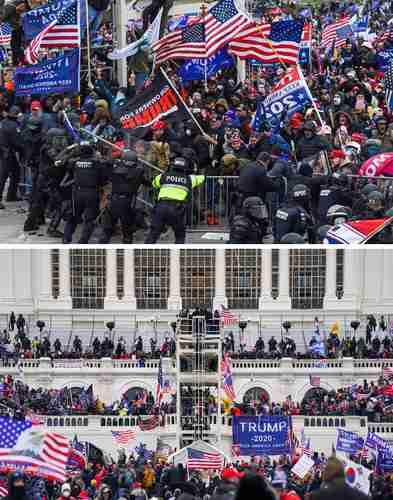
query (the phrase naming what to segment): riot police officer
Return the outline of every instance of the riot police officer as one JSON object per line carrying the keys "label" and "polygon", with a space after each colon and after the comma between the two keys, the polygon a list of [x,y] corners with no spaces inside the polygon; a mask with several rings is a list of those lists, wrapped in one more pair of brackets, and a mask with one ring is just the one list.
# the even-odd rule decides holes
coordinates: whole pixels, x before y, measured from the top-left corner
{"label": "riot police officer", "polygon": [[323,225],[327,223],[327,213],[330,207],[336,205],[352,206],[353,196],[352,198],[351,193],[347,187],[347,178],[345,175],[333,174],[331,181],[328,185],[322,186],[319,194],[318,215],[319,223]]}
{"label": "riot police officer", "polygon": [[189,200],[193,189],[203,184],[205,180],[205,175],[190,175],[190,163],[184,157],[177,157],[174,160],[167,173],[156,176],[153,181],[153,187],[159,190],[158,195],[158,201],[155,207],[152,218],[150,231],[144,242],[148,244],[154,243],[158,240],[166,225],[173,228],[175,235],[175,244],[185,244],[186,228],[185,218],[187,203]]}
{"label": "riot police officer", "polygon": [[379,219],[384,217],[385,215],[384,205],[385,201],[383,194],[376,190],[371,192],[368,196],[367,209],[362,218],[365,220],[370,219]]}
{"label": "riot police officer", "polygon": [[71,243],[73,234],[82,215],[83,219],[82,233],[79,242],[81,244],[87,244],[94,230],[94,224],[99,212],[99,190],[105,183],[105,163],[98,159],[92,146],[89,141],[81,141],[80,144],[79,154],[76,159],[69,160],[67,163],[68,168],[72,169],[74,181],[73,190],[73,208],[72,213],[67,219],[64,231],[63,243]]}
{"label": "riot police officer", "polygon": [[266,234],[269,223],[267,207],[259,197],[248,197],[243,202],[241,211],[232,218],[230,226],[230,244],[255,244],[263,242],[263,238]]}
{"label": "riot police officer", "polygon": [[328,225],[332,226],[336,226],[344,223],[350,220],[352,214],[350,208],[342,205],[337,204],[330,207],[327,212],[326,218]]}
{"label": "riot police officer", "polygon": [[138,166],[136,154],[129,150],[123,150],[120,158],[114,160],[112,168],[108,176],[112,184],[112,192],[109,205],[104,215],[103,226],[103,234],[99,243],[109,243],[114,231],[117,221],[120,219],[123,236],[123,243],[132,243],[135,223],[135,210],[136,196],[139,188],[142,184],[150,188],[151,184],[145,176],[145,172],[143,166]]}
{"label": "riot police officer", "polygon": [[19,156],[23,151],[24,146],[21,140],[21,131],[17,119],[21,112],[19,106],[12,106],[9,111],[7,117],[1,122],[0,131],[0,155],[1,159],[0,182],[0,210],[5,208],[2,202],[3,193],[6,182],[8,178],[10,179],[7,196],[7,202],[18,201],[17,193],[20,176],[20,169]]}
{"label": "riot police officer", "polygon": [[370,183],[368,183],[362,187],[360,191],[360,196],[357,196],[353,205],[353,212],[356,217],[363,217],[365,212],[367,209],[368,201],[368,197],[371,192],[378,190],[377,185]]}
{"label": "riot police officer", "polygon": [[303,237],[307,237],[308,240],[313,240],[313,235],[311,230],[313,223],[312,218],[309,212],[310,190],[305,184],[298,184],[293,187],[289,194],[288,203],[277,210],[275,216],[275,238],[276,242],[280,242],[283,236],[289,233],[296,233]]}

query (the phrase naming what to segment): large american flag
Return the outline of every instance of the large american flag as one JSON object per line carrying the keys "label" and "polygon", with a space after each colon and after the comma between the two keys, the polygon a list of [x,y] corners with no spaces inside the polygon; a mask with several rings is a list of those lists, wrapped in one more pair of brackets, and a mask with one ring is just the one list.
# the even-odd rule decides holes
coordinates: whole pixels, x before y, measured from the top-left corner
{"label": "large american flag", "polygon": [[224,326],[230,326],[234,324],[236,320],[236,319],[232,312],[228,309],[223,306],[225,305],[220,305],[219,311],[220,315],[221,324]]}
{"label": "large american flag", "polygon": [[385,74],[383,82],[384,85],[385,95],[386,104],[389,111],[393,111],[393,64],[391,63],[388,69]]}
{"label": "large american flag", "polygon": [[0,26],[0,45],[9,45],[11,40],[11,26],[7,23],[1,23]]}
{"label": "large american flag", "polygon": [[243,36],[234,40],[229,43],[230,52],[242,59],[256,59],[266,64],[282,62],[286,64],[295,64],[298,62],[300,46],[303,32],[304,21],[280,21],[270,24],[255,25],[244,32]]}
{"label": "large american flag", "polygon": [[393,369],[388,367],[384,367],[382,371],[383,378],[386,379],[390,379],[393,375]]}
{"label": "large american flag", "polygon": [[334,45],[337,48],[344,46],[348,36],[352,34],[352,30],[349,17],[346,17],[336,22],[328,25],[324,29],[322,33],[321,46],[326,48],[330,48]]}
{"label": "large american flag", "polygon": [[8,496],[8,486],[5,480],[0,480],[0,498],[4,498],[4,497]]}
{"label": "large american flag", "polygon": [[210,8],[205,18],[205,30],[207,53],[207,57],[210,57],[226,44],[238,36],[247,29],[255,24],[237,5],[235,0],[222,0]]}
{"label": "large american flag", "polygon": [[66,468],[70,447],[68,438],[58,434],[45,431],[32,426],[32,421],[14,419],[7,417],[0,417],[0,462],[2,466],[13,468],[32,468],[36,469],[36,474],[45,478],[58,480],[63,482],[66,478]]}
{"label": "large american flag", "polygon": [[28,64],[34,64],[38,63],[39,59],[39,51],[41,47],[43,41],[45,37],[57,23],[57,20],[54,20],[42,31],[35,37],[34,37],[25,51],[25,59]]}
{"label": "large american flag", "polygon": [[159,424],[159,416],[155,415],[150,415],[152,416],[140,416],[139,421],[139,426],[142,431],[147,431],[155,429]]}
{"label": "large american flag", "polygon": [[128,430],[124,431],[111,431],[112,435],[112,436],[114,440],[118,446],[128,446],[131,441],[135,439],[136,433],[135,431],[131,430]]}
{"label": "large american flag", "polygon": [[177,29],[156,42],[153,46],[153,50],[156,58],[155,60],[156,64],[160,64],[168,60],[179,59],[206,58],[205,27],[203,21],[183,28]]}
{"label": "large american flag", "polygon": [[229,354],[226,352],[222,361],[221,367],[222,373],[222,387],[226,395],[230,401],[236,401],[236,396],[233,385],[231,370],[231,362]]}
{"label": "large american flag", "polygon": [[207,452],[198,450],[191,448],[187,449],[188,458],[187,462],[187,466],[189,470],[196,469],[221,469],[223,466],[223,460],[221,455],[217,452]]}

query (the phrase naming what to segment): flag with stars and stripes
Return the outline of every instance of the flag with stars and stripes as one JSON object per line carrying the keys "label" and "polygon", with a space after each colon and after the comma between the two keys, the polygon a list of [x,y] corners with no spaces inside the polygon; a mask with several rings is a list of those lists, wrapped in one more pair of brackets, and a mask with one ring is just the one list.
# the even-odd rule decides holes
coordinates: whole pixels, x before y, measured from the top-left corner
{"label": "flag with stars and stripes", "polygon": [[35,475],[51,480],[56,480],[62,482],[66,480],[66,467],[70,448],[69,441],[66,437],[58,434],[45,431],[32,426],[32,422],[27,420],[20,420],[7,417],[0,417],[0,471],[18,469],[32,472]]}
{"label": "flag with stars and stripes", "polygon": [[209,9],[207,14],[204,18],[206,39],[207,57],[210,57],[230,41],[242,35],[243,32],[255,24],[237,5],[236,0],[221,0]]}
{"label": "flag with stars and stripes", "polygon": [[0,45],[7,46],[9,46],[11,41],[11,26],[7,23],[1,23],[0,26]]}
{"label": "flag with stars and stripes", "polygon": [[80,29],[79,20],[80,14],[79,10],[80,6],[80,0],[75,0],[61,10],[56,18],[31,40],[30,44],[25,51],[25,55],[26,61],[30,64],[36,64],[38,61],[38,52],[40,48],[53,48],[57,47],[70,48],[80,47]]}
{"label": "flag with stars and stripes", "polygon": [[170,33],[161,39],[154,43],[152,47],[156,57],[155,61],[157,65],[169,60],[180,59],[207,58],[206,52],[205,29],[204,23],[200,22],[187,27],[178,29]]}
{"label": "flag with stars and stripes", "polygon": [[321,46],[325,48],[329,48],[333,47],[333,45],[337,48],[341,47],[345,44],[348,37],[352,36],[353,32],[351,25],[351,20],[348,16],[336,22],[329,24],[323,29],[321,42]]}
{"label": "flag with stars and stripes", "polygon": [[382,374],[384,379],[389,379],[393,377],[393,369],[388,367],[384,367],[382,370]]}
{"label": "flag with stars and stripes", "polygon": [[127,447],[130,443],[131,441],[135,439],[136,435],[136,432],[131,430],[126,430],[128,431],[111,431],[112,436],[117,445],[121,447]]}
{"label": "flag with stars and stripes", "polygon": [[162,358],[163,357],[160,357],[157,376],[156,389],[155,400],[156,406],[160,407],[163,397],[163,390],[164,386],[163,381]]}
{"label": "flag with stars and stripes", "polygon": [[392,112],[393,110],[393,64],[389,64],[391,65],[389,67],[385,74],[383,82],[384,84],[385,94],[386,104],[390,112]]}
{"label": "flag with stars and stripes", "polygon": [[299,21],[285,20],[267,24],[255,25],[251,28],[240,38],[238,37],[229,43],[230,52],[242,59],[254,59],[266,64],[274,63],[297,64],[299,57],[300,44],[302,39],[304,24],[304,20]]}
{"label": "flag with stars and stripes", "polygon": [[234,388],[232,379],[231,366],[231,360],[229,354],[226,352],[221,363],[222,379],[222,388],[227,398],[232,402],[236,400],[236,396]]}

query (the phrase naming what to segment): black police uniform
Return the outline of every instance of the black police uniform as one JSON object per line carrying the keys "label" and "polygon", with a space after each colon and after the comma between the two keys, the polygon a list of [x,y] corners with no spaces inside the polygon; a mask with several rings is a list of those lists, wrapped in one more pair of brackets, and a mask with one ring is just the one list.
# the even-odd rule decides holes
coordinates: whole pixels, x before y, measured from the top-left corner
{"label": "black police uniform", "polygon": [[94,230],[94,224],[99,212],[99,188],[103,186],[105,182],[104,163],[96,159],[95,155],[92,151],[90,154],[68,162],[68,166],[72,168],[74,177],[73,198],[73,210],[72,214],[67,220],[64,231],[64,243],[71,243],[73,234],[80,219],[83,215],[83,225],[81,237],[79,241],[80,244],[87,244]]}
{"label": "black police uniform", "polygon": [[276,181],[266,175],[266,171],[260,166],[254,164],[250,164],[241,169],[238,181],[238,189],[244,199],[248,197],[259,196],[265,203],[266,194],[269,192],[276,192],[280,190],[280,184]]}
{"label": "black police uniform", "polygon": [[230,237],[229,244],[254,244],[263,243],[263,238],[266,234],[266,231],[269,223],[268,212],[266,206],[259,197],[249,197],[244,200],[241,212],[233,217],[230,224]]}
{"label": "black police uniform", "polygon": [[115,159],[108,176],[112,184],[112,192],[109,205],[105,213],[103,220],[103,234],[99,243],[109,243],[118,220],[120,219],[123,236],[123,243],[132,243],[135,226],[135,218],[136,214],[135,207],[137,192],[142,184],[150,188],[151,184],[145,176],[145,172],[143,166],[137,166],[136,161],[129,161],[122,159]]}
{"label": "black police uniform", "polygon": [[353,203],[353,199],[349,191],[345,189],[338,186],[322,186],[319,196],[318,213],[318,220],[321,225],[327,224],[327,220],[326,215],[330,207],[334,205],[341,205],[351,207]]}
{"label": "black police uniform", "polygon": [[17,193],[20,177],[20,164],[16,153],[22,153],[24,145],[20,139],[21,133],[16,117],[8,117],[3,120],[0,125],[0,151],[1,161],[0,184],[0,204],[2,199],[4,187],[9,176],[10,180],[6,201],[17,201]]}
{"label": "black police uniform", "polygon": [[280,242],[283,236],[289,233],[297,233],[304,237],[312,221],[311,217],[305,209],[299,205],[292,206],[290,205],[284,205],[278,209],[275,215],[275,238],[276,242]]}

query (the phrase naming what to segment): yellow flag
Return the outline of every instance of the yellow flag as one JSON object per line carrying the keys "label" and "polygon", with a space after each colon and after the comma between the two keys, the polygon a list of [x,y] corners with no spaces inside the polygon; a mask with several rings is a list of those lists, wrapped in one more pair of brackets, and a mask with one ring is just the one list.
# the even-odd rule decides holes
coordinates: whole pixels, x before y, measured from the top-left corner
{"label": "yellow flag", "polygon": [[224,414],[226,414],[230,413],[232,406],[232,402],[228,399],[224,398],[223,400],[223,404]]}
{"label": "yellow flag", "polygon": [[340,333],[340,329],[339,322],[337,321],[332,325],[331,330],[331,334],[335,335],[335,336],[339,337]]}

